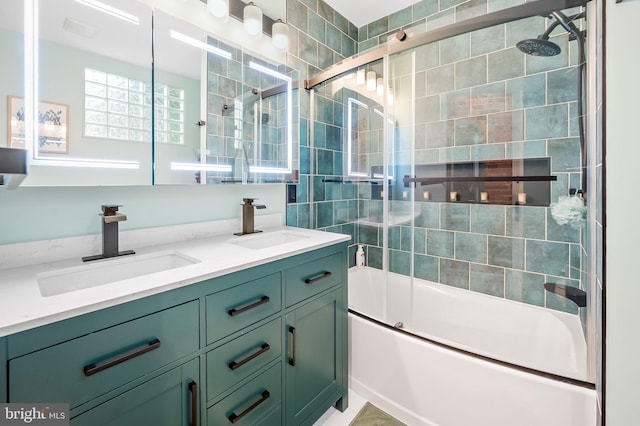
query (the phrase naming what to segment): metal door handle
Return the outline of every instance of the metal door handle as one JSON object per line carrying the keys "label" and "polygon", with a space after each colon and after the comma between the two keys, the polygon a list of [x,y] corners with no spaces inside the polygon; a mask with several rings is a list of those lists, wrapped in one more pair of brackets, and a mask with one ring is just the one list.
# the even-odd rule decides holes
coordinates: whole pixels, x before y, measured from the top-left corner
{"label": "metal door handle", "polygon": [[291,347],[292,345],[291,355],[288,360],[288,361],[291,366],[295,366],[296,360],[295,361],[296,355],[295,356],[296,344],[296,331],[295,327],[291,326],[289,326],[288,332],[290,333],[291,337]]}
{"label": "metal door handle", "polygon": [[94,363],[84,366],[83,371],[85,376],[90,376],[97,373],[132,359],[154,350],[160,348],[161,344],[160,339],[154,338],[143,347],[134,351],[121,356],[117,358],[99,365]]}
{"label": "metal door handle", "polygon": [[196,382],[192,380],[188,383],[189,390],[191,394],[191,426],[198,426],[198,387]]}
{"label": "metal door handle", "polygon": [[270,345],[268,343],[264,343],[259,351],[255,352],[254,353],[239,361],[231,361],[228,365],[229,369],[234,370],[235,370],[264,353],[270,349]]}
{"label": "metal door handle", "polygon": [[314,283],[329,277],[333,274],[329,271],[324,271],[324,272],[314,277],[305,279],[304,282],[307,284],[314,284]]}
{"label": "metal door handle", "polygon": [[262,296],[259,300],[255,302],[240,308],[233,308],[228,311],[228,315],[233,316],[235,316],[252,309],[264,304],[270,301],[270,298],[267,296]]}
{"label": "metal door handle", "polygon": [[232,413],[228,418],[231,423],[234,424],[240,420],[246,415],[256,408],[270,397],[270,394],[268,390],[264,390],[261,394],[261,398],[249,407],[239,414]]}

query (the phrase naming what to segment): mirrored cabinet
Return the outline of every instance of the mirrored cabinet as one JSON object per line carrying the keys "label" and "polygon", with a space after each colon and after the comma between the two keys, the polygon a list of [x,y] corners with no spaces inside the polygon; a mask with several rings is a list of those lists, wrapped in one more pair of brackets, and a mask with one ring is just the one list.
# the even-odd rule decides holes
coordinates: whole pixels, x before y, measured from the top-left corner
{"label": "mirrored cabinet", "polygon": [[0,96],[6,97],[0,128],[8,137],[0,146],[28,149],[29,173],[22,186],[173,185],[283,182],[296,180],[298,165],[298,115],[297,70],[266,60],[244,48],[218,40],[203,29],[169,14],[132,0],[24,0],[7,3],[0,18],[0,44],[6,63],[15,64],[0,71]]}

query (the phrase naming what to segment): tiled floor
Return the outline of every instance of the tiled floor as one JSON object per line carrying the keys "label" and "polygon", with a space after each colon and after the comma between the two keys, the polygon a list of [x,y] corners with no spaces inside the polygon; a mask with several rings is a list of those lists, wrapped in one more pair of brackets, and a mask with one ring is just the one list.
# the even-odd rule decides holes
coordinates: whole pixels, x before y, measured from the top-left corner
{"label": "tiled floor", "polygon": [[313,425],[316,426],[348,426],[351,421],[355,418],[367,401],[362,397],[356,394],[353,391],[349,391],[349,408],[343,413],[332,407]]}

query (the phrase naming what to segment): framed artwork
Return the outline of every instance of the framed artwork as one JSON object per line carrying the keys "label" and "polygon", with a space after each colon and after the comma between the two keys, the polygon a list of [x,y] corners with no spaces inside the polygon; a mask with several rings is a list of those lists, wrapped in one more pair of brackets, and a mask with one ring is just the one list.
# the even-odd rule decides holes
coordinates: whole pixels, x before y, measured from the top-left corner
{"label": "framed artwork", "polygon": [[[38,153],[48,153],[67,154],[69,149],[68,134],[68,128],[69,106],[45,101],[40,101],[38,108]],[[24,99],[19,97],[8,96],[8,118],[9,140],[9,147],[14,148],[24,148],[25,136],[25,116]]]}

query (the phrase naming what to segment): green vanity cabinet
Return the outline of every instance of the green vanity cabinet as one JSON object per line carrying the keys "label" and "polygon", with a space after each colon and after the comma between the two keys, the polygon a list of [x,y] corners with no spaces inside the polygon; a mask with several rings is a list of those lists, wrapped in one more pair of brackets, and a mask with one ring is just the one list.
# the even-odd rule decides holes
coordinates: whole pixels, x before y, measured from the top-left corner
{"label": "green vanity cabinet", "polygon": [[194,359],[130,390],[72,419],[73,426],[96,426],[100,425],[127,426],[152,425],[157,426],[186,426],[194,424],[200,424],[199,393],[199,359]]}
{"label": "green vanity cabinet", "polygon": [[332,245],[64,320],[0,338],[0,402],[49,403],[69,403],[72,425],[119,425],[149,424],[170,426],[235,424],[240,425],[291,425],[311,424],[333,405],[344,410],[347,406],[347,331],[346,242]]}
{"label": "green vanity cabinet", "polygon": [[7,363],[6,358],[7,354],[6,347],[6,339],[1,337],[0,338],[0,403],[7,403],[7,376],[6,365]]}
{"label": "green vanity cabinet", "polygon": [[343,349],[343,331],[341,324],[342,296],[340,290],[336,289],[314,299],[293,310],[286,315],[286,325],[288,337],[287,360],[285,365],[286,413],[287,425],[312,424],[331,405],[341,398],[346,379],[343,374],[344,360],[341,356]]}

